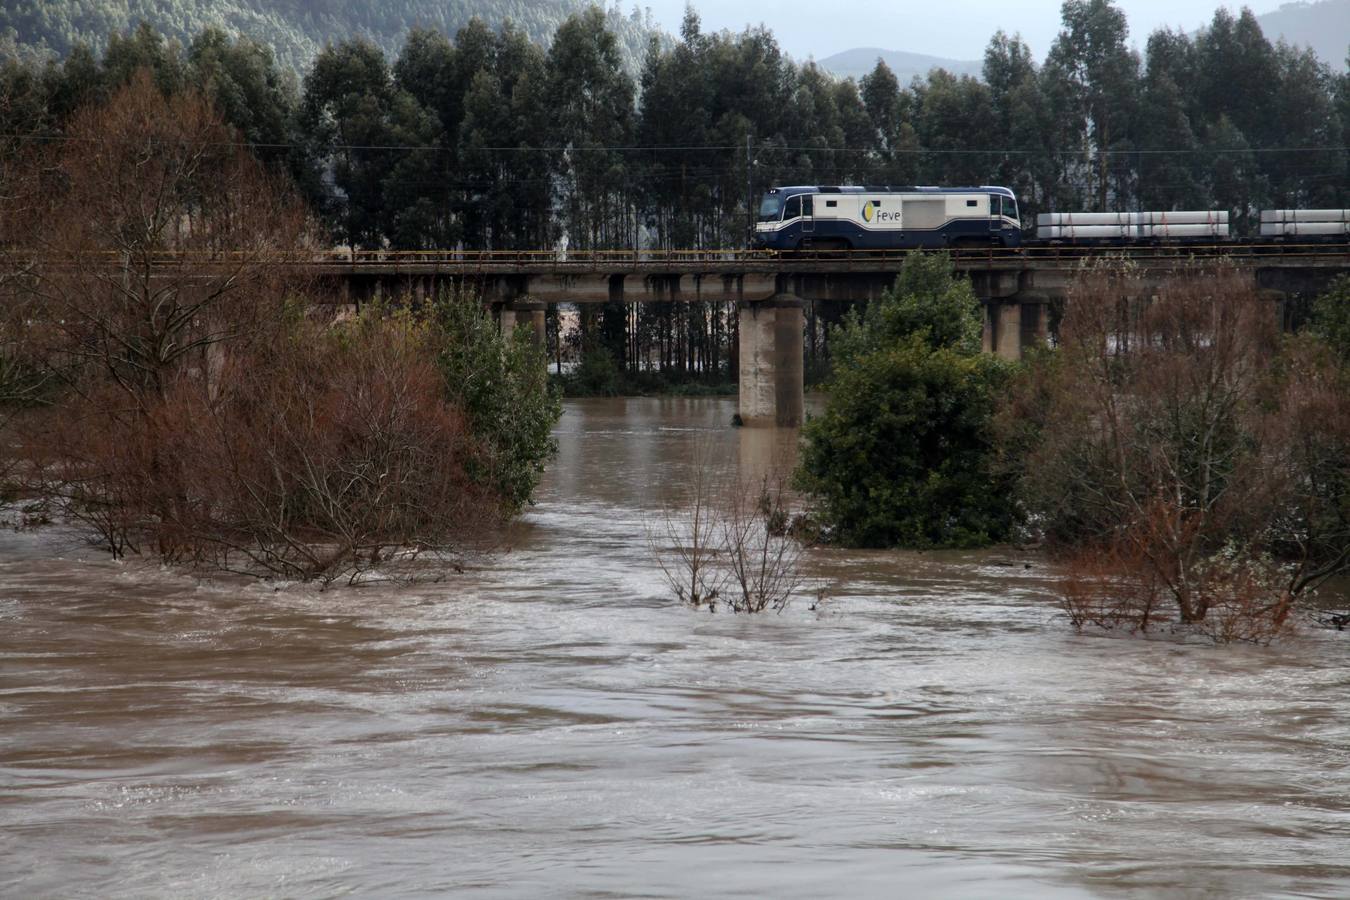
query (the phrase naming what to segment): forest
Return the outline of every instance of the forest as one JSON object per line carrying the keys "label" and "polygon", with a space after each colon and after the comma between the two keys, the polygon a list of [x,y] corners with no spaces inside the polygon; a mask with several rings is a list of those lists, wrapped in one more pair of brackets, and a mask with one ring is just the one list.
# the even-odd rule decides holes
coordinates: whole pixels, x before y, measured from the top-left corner
{"label": "forest", "polygon": [[[266,44],[284,67],[299,72],[308,67],[322,46],[359,36],[371,41],[389,54],[397,53],[410,29],[423,26],[452,34],[476,16],[495,24],[509,20],[535,40],[544,44],[568,16],[587,9],[590,0],[381,0],[377,4],[344,0],[14,0],[0,7],[0,48],[8,41],[12,50],[35,58],[64,57],[81,45],[101,53],[114,34],[124,33],[144,21],[168,38],[187,44],[206,27],[220,27],[234,34],[248,35]],[[614,7],[606,11],[608,27],[620,37],[630,69],[635,71],[654,27],[647,15],[635,10],[626,14]]]}
{"label": "forest", "polygon": [[261,158],[290,169],[338,243],[367,248],[548,248],[563,240],[574,249],[644,246],[690,248],[735,247],[745,242],[749,193],[783,183],[1006,184],[1018,193],[1025,219],[1046,210],[1228,209],[1239,235],[1252,232],[1254,211],[1263,208],[1350,206],[1350,75],[1330,71],[1311,51],[1268,41],[1249,9],[1236,16],[1221,8],[1198,36],[1163,30],[1148,36],[1142,56],[1132,49],[1126,17],[1110,0],[1068,0],[1063,7],[1063,29],[1043,62],[1017,37],[998,32],[988,42],[981,79],[935,71],[905,86],[882,63],[860,81],[835,79],[812,63],[793,63],[766,29],[707,34],[691,10],[674,45],[652,38],[636,78],[629,75],[613,16],[594,6],[571,14],[544,47],[536,29],[473,18],[452,36],[434,27],[414,27],[396,56],[361,36],[324,46],[297,85],[274,48],[209,27],[182,44],[149,27],[110,36],[100,59],[87,44],[74,44],[62,62],[6,61],[0,74],[0,128],[10,141],[57,136],[70,113],[149,67],[166,94],[191,84],[203,88]]}
{"label": "forest", "polygon": [[[745,244],[754,194],[779,184],[1005,184],[1018,194],[1025,224],[1049,210],[1225,209],[1238,236],[1252,234],[1260,208],[1350,207],[1350,75],[1330,70],[1309,50],[1267,40],[1250,9],[1235,16],[1221,7],[1198,35],[1163,30],[1132,41],[1125,15],[1111,0],[1066,0],[1061,33],[1041,62],[1018,36],[997,32],[988,43],[980,79],[937,70],[904,86],[882,62],[860,80],[834,78],[814,64],[791,61],[766,28],[707,34],[691,10],[675,42],[653,35],[634,76],[614,12],[591,6],[572,13],[543,45],[538,27],[473,18],[451,35],[436,27],[413,27],[396,53],[363,36],[324,45],[298,81],[284,62],[289,52],[210,26],[183,43],[148,26],[109,35],[101,53],[77,40],[61,61],[9,56],[0,67],[0,149],[11,154],[60,138],[71,116],[148,69],[166,97],[193,87],[209,98],[258,159],[292,178],[336,245],[370,249],[735,248]],[[634,375],[647,368],[724,380],[735,355],[724,310],[681,309],[611,310],[581,330],[604,334],[614,367]],[[593,390],[616,390],[608,362],[592,360]],[[813,358],[824,329],[813,324],[807,347]]]}

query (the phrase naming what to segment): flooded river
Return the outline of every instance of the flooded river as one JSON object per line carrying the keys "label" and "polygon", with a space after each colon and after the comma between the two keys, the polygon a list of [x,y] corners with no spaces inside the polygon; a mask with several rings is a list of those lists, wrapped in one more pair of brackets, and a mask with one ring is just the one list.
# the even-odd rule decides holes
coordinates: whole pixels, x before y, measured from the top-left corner
{"label": "flooded river", "polygon": [[1350,634],[1311,630],[1274,648],[1208,646],[1075,635],[1052,604],[1052,574],[1035,558],[1007,554],[812,553],[811,573],[833,593],[822,609],[800,600],[781,615],[746,617],[692,612],[667,600],[643,528],[703,453],[751,471],[790,451],[790,436],[730,429],[731,401],[662,399],[571,402],[559,427],[561,452],[510,552],[441,584],[320,591],[206,583],[139,564],[116,564],[53,533],[0,535],[0,897],[1152,897],[1350,897]]}

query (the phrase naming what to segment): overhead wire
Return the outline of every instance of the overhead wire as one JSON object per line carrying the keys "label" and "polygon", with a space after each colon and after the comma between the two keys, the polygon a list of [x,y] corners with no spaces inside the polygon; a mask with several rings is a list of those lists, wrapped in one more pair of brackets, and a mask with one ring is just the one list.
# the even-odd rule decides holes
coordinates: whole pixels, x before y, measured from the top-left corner
{"label": "overhead wire", "polygon": [[[1333,153],[1350,151],[1350,146],[1220,148],[1164,148],[1110,149],[1088,148],[1057,150],[1041,148],[895,148],[889,149],[811,145],[783,145],[761,143],[750,148],[757,153],[798,152],[905,155],[943,155],[1122,156],[1263,154],[1276,153]],[[745,144],[701,145],[658,144],[654,145],[599,145],[577,144],[534,146],[504,146],[452,147],[433,144],[313,144],[293,142],[204,141],[200,145],[257,150],[293,150],[317,147],[329,152],[372,151],[520,153],[553,152],[745,152]],[[181,142],[150,139],[77,136],[58,134],[45,135],[19,132],[0,132],[1,139],[37,142],[72,142],[166,146]]]}

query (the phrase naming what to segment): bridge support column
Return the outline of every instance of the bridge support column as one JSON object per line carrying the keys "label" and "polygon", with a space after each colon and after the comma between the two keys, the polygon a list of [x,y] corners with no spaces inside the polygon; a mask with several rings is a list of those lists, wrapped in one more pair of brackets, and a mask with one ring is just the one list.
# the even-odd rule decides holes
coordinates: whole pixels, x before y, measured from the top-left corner
{"label": "bridge support column", "polygon": [[517,301],[502,306],[500,310],[500,326],[504,335],[509,336],[516,327],[523,325],[530,328],[533,339],[540,348],[545,347],[547,343],[546,324],[546,304],[534,302]]}
{"label": "bridge support column", "polygon": [[[1034,322],[1032,326],[1033,339],[1038,347],[1046,347],[1050,342],[1050,311],[1049,304],[1042,302],[1031,304],[1034,311]],[[1029,304],[1023,304],[1025,310]]]}
{"label": "bridge support column", "polygon": [[994,333],[995,352],[1002,359],[1012,361],[1021,360],[1022,334],[1022,306],[1019,302],[998,301]]}
{"label": "bridge support column", "polygon": [[746,426],[798,427],[803,421],[804,397],[803,325],[803,302],[799,297],[779,293],[768,300],[744,302],[739,307],[739,416]]}

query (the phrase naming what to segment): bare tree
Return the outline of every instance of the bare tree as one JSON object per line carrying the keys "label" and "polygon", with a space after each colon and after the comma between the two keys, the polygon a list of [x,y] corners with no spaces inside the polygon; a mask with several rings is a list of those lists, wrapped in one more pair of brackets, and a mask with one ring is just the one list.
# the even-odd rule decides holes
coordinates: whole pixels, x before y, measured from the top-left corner
{"label": "bare tree", "polygon": [[1076,624],[1123,624],[1142,631],[1168,620],[1160,611],[1169,606],[1178,620],[1222,640],[1267,640],[1285,625],[1298,598],[1347,566],[1350,538],[1344,515],[1350,492],[1350,401],[1330,362],[1293,352],[1278,333],[1275,310],[1240,273],[1228,270],[1185,272],[1157,284],[1126,268],[1090,272],[1074,285],[1061,331],[1061,349],[1025,381],[1022,406],[1037,429],[1022,479],[1029,503],[1053,546],[1070,558],[1065,604]]}
{"label": "bare tree", "polygon": [[720,605],[736,613],[781,612],[806,583],[801,570],[802,544],[788,533],[789,514],[783,477],[763,474],[758,481],[716,477],[707,446],[696,453],[693,484],[683,505],[666,509],[658,526],[648,528],[649,543],[663,575],[678,600],[715,612]]}
{"label": "bare tree", "polygon": [[151,395],[162,396],[171,375],[186,367],[202,368],[209,348],[227,342],[236,345],[276,325],[288,294],[300,288],[291,268],[275,265],[311,244],[310,223],[298,198],[257,163],[202,96],[188,92],[165,98],[145,70],[106,104],[77,112],[61,140],[37,146],[7,172],[0,209],[0,227],[8,238],[0,250],[10,332],[20,330],[28,357],[77,391],[108,382],[124,392],[123,405],[139,410]]}
{"label": "bare tree", "polygon": [[[351,322],[317,319],[306,286],[284,263],[306,253],[311,232],[300,202],[251,158],[203,98],[187,93],[165,99],[144,73],[106,104],[77,114],[64,141],[36,152],[7,177],[0,217],[6,235],[24,235],[3,246],[4,339],[27,367],[43,372],[62,387],[55,408],[30,420],[20,436],[25,485],[89,531],[115,555],[152,552],[168,561],[290,579],[348,579],[430,552],[459,555],[485,546],[514,505],[470,471],[472,460],[488,457],[440,363],[452,334],[429,314],[418,317],[375,309]],[[482,353],[502,354],[502,345],[482,347]]]}
{"label": "bare tree", "polygon": [[722,482],[713,472],[710,448],[702,444],[696,451],[688,497],[681,506],[667,506],[657,524],[647,523],[648,543],[667,583],[679,601],[698,608],[706,606],[714,612],[727,576],[719,561],[719,513],[716,505],[722,493]]}
{"label": "bare tree", "polygon": [[787,533],[788,512],[784,504],[783,480],[764,475],[758,484],[739,482],[732,490],[719,524],[722,558],[727,575],[727,588],[723,594],[726,604],[735,612],[762,612],[768,608],[781,613],[805,582],[800,565],[803,546]]}

